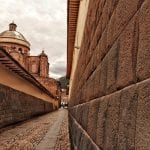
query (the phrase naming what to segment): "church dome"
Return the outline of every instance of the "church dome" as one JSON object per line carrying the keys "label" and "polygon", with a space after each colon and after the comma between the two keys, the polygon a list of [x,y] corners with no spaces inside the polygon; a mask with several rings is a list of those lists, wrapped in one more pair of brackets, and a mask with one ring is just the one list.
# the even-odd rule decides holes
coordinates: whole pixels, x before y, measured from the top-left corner
{"label": "church dome", "polygon": [[9,30],[3,31],[5,32],[0,33],[0,43],[6,42],[7,43],[12,43],[19,44],[25,46],[29,48],[30,46],[30,44],[20,32],[16,31],[16,29],[17,25],[14,23],[10,23],[9,26]]}
{"label": "church dome", "polygon": [[8,31],[5,31],[1,33],[0,32],[0,37],[11,38],[15,38],[20,40],[27,41],[23,35],[19,32],[15,31],[11,31],[7,30]]}

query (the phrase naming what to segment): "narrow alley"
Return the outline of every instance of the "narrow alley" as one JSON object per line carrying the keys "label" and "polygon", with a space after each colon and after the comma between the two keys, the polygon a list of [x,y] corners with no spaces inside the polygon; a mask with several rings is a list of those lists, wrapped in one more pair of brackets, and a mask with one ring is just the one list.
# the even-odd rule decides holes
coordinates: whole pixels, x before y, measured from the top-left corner
{"label": "narrow alley", "polygon": [[0,12],[0,95],[0,150],[150,150],[150,0],[42,0],[23,0],[19,1],[15,0],[0,0],[1,7]]}
{"label": "narrow alley", "polygon": [[39,116],[29,120],[3,128],[0,131],[0,150],[51,150],[70,150],[69,138],[68,131],[68,113],[66,109],[60,109],[56,111],[49,113],[45,115]]}

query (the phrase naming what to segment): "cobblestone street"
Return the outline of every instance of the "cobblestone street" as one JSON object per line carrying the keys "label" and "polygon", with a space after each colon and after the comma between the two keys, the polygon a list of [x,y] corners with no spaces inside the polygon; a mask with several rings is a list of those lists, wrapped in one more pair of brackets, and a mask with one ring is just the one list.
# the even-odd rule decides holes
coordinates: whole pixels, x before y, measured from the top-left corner
{"label": "cobblestone street", "polygon": [[19,124],[9,126],[0,130],[0,150],[70,150],[69,138],[68,131],[68,114],[67,110],[63,109],[59,109],[58,111],[52,112],[48,114],[31,119],[24,122],[18,123]]}

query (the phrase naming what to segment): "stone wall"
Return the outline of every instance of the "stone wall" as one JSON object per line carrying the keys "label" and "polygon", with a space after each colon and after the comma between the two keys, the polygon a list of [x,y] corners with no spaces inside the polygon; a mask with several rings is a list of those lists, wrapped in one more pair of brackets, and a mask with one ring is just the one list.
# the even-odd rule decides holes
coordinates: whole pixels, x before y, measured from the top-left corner
{"label": "stone wall", "polygon": [[71,92],[69,114],[72,149],[93,150],[97,149],[108,150],[134,149],[143,150],[148,150],[150,145],[150,67],[150,0],[90,0],[85,29],[74,79]]}
{"label": "stone wall", "polygon": [[0,85],[0,128],[5,126],[11,124],[28,119],[36,115],[44,114],[53,110],[53,104],[49,102],[44,101],[40,99],[29,95],[19,91],[13,89],[8,87],[1,84]]}

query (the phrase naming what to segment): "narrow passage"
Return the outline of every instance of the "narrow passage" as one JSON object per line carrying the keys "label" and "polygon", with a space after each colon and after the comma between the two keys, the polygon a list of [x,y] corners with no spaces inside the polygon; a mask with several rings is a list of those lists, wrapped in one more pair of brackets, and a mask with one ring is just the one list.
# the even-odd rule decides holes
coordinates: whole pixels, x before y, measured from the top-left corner
{"label": "narrow passage", "polygon": [[18,124],[7,127],[0,130],[0,150],[70,150],[69,136],[68,131],[68,111],[65,109],[60,109],[58,110],[38,117],[22,122]]}

